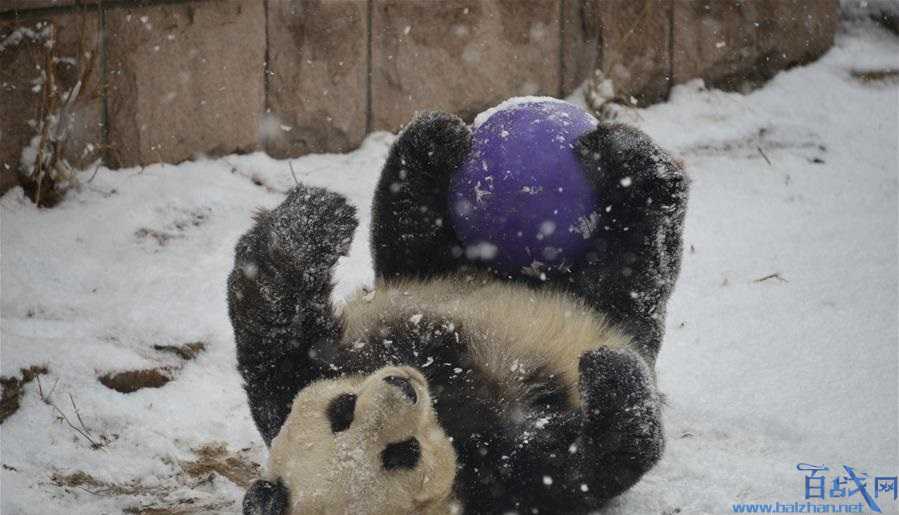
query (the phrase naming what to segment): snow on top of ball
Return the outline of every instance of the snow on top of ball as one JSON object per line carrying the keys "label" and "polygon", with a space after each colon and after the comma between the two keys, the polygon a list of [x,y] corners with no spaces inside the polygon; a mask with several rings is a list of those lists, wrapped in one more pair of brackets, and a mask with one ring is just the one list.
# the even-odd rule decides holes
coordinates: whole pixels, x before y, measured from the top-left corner
{"label": "snow on top of ball", "polygon": [[552,97],[542,96],[523,96],[519,97],[513,97],[508,99],[493,107],[487,109],[480,113],[474,118],[473,125],[473,129],[476,129],[496,113],[519,105],[526,104],[544,103],[551,102],[569,105],[573,105],[566,101]]}

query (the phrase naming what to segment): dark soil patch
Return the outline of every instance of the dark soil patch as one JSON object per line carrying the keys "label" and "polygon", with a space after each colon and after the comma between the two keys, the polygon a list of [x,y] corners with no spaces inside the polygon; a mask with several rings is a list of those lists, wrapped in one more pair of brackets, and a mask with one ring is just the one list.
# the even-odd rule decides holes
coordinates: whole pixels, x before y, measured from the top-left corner
{"label": "dark soil patch", "polygon": [[156,368],[152,369],[133,370],[121,372],[104,374],[97,379],[105,386],[121,393],[131,393],[144,388],[160,388],[172,380],[172,377],[169,370],[164,368]]}
{"label": "dark soil patch", "polygon": [[24,386],[32,381],[39,375],[48,374],[48,368],[41,366],[34,366],[21,370],[22,375],[21,379],[13,377],[0,377],[0,386],[2,386],[2,394],[0,394],[0,425],[20,408],[21,399],[24,394]]}
{"label": "dark soil patch", "polygon": [[[175,378],[175,374],[181,367],[181,363],[176,363],[171,366],[162,366],[154,368],[131,370],[119,372],[110,372],[98,377],[99,382],[105,386],[121,393],[131,393],[144,388],[159,388],[164,386]],[[193,360],[206,349],[206,344],[202,342],[193,342],[180,345],[154,345],[153,349],[159,352],[172,354],[185,361]]]}

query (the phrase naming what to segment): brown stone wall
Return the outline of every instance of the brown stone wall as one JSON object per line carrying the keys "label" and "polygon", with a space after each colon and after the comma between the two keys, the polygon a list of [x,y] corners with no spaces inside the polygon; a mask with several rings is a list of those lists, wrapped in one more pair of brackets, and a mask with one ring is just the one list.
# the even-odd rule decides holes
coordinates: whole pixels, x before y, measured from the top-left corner
{"label": "brown stone wall", "polygon": [[671,0],[607,0],[598,2],[597,15],[602,42],[598,69],[603,73],[603,77],[612,81],[616,96],[621,101],[631,104],[646,105],[666,99],[670,86],[671,61],[670,56]]}
{"label": "brown stone wall", "polygon": [[254,0],[218,0],[220,1],[117,8],[107,14],[108,38],[108,120],[110,159],[114,166],[144,165],[156,162],[179,162],[200,154],[218,155],[255,150],[257,146],[259,123],[264,107],[265,19],[264,3]]}
{"label": "brown stone wall", "polygon": [[64,88],[73,86],[72,70],[67,70],[83,21],[92,42],[105,41],[90,82],[68,114],[72,131],[66,157],[76,166],[84,166],[103,152],[107,163],[117,167],[181,161],[198,154],[215,155],[263,149],[280,158],[314,152],[342,152],[357,147],[369,130],[397,130],[419,109],[451,110],[466,119],[508,97],[518,95],[567,95],[596,71],[612,83],[617,101],[644,105],[665,99],[672,85],[698,77],[715,86],[733,89],[768,78],[781,69],[814,59],[830,47],[838,21],[838,0],[268,0],[145,0],[141,1],[7,0],[0,5],[0,192],[4,189],[42,114],[39,79],[46,54],[43,43],[26,37],[17,42],[7,37],[16,29],[53,21],[59,29],[57,70]]}
{"label": "brown stone wall", "polygon": [[345,152],[358,146],[366,134],[368,54],[368,4],[366,0],[329,1],[313,0],[281,0],[269,3],[268,20],[268,115],[263,122],[263,139],[268,153],[279,158],[315,152]]}
{"label": "brown stone wall", "polygon": [[562,0],[561,29],[562,51],[561,76],[561,95],[567,96],[591,76],[597,65],[600,46],[599,12],[601,0]]}
{"label": "brown stone wall", "polygon": [[693,78],[703,78],[708,85],[730,89],[736,89],[747,83],[766,80],[782,69],[815,59],[831,46],[838,21],[838,0],[754,0],[709,2],[704,0],[674,0],[673,21],[674,30],[672,59],[674,83],[682,83]]}
{"label": "brown stone wall", "polygon": [[767,78],[788,67],[813,61],[828,50],[833,45],[833,38],[839,24],[839,0],[764,0],[760,9],[762,13],[759,20],[757,46],[760,56],[760,61],[756,63],[763,68]]}
{"label": "brown stone wall", "polygon": [[417,110],[434,109],[457,113],[469,120],[482,110],[508,97],[522,95],[557,95],[560,81],[559,0],[451,0],[440,2],[411,2],[404,0],[373,0],[372,20],[371,129],[398,130]]}

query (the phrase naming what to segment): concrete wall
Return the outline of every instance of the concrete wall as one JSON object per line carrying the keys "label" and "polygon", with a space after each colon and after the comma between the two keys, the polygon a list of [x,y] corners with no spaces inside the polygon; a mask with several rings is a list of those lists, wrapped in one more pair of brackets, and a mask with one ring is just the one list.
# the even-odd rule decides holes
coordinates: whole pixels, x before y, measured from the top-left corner
{"label": "concrete wall", "polygon": [[[89,82],[67,113],[72,125],[67,158],[79,167],[101,156],[115,168],[186,160],[198,154],[217,155],[263,149],[280,158],[313,152],[341,152],[356,148],[370,130],[397,130],[418,109],[439,109],[457,113],[466,118],[508,97],[518,95],[567,95],[597,69],[614,82],[616,94],[643,105],[666,99],[671,86],[699,76],[715,87],[732,88],[771,77],[776,71],[817,58],[831,45],[838,20],[838,0],[239,0],[148,1],[6,0],[0,6],[0,184],[11,185],[22,148],[33,138],[44,105],[41,81],[48,66],[54,66],[62,89],[73,87],[79,48],[96,51]],[[53,23],[55,62],[47,63],[46,29]]]}

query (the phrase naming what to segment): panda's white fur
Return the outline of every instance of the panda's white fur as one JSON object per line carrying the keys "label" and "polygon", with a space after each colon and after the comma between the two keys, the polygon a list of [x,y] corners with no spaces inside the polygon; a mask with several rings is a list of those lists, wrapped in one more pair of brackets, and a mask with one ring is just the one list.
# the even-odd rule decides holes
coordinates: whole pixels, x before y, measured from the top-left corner
{"label": "panda's white fur", "polygon": [[[373,515],[401,514],[446,515],[454,512],[456,504],[451,494],[457,461],[452,444],[439,425],[432,408],[426,380],[414,369],[407,367],[385,367],[367,376],[354,376],[316,381],[298,394],[293,404],[291,414],[272,443],[267,473],[271,480],[280,479],[290,490],[290,515],[336,514]],[[413,437],[420,443],[421,457],[414,469],[383,471],[380,455],[386,445]],[[347,430],[333,434],[326,413],[328,403],[337,396],[347,393],[357,395],[354,422]],[[382,380],[390,375],[411,378],[419,400],[411,405],[396,388]]]}
{"label": "panda's white fur", "polygon": [[439,315],[463,323],[465,334],[471,338],[474,362],[503,387],[510,400],[525,393],[523,379],[528,372],[542,367],[560,374],[562,383],[568,387],[569,399],[575,407],[581,405],[578,383],[578,365],[580,356],[585,352],[599,347],[616,348],[630,346],[631,338],[610,325],[603,316],[576,298],[551,290],[536,290],[517,283],[496,281],[484,276],[467,275],[428,280],[405,280],[379,283],[372,292],[359,291],[349,300],[343,310],[345,332],[344,341],[350,344],[363,341],[388,316],[399,316],[414,320],[424,314]]}

